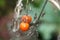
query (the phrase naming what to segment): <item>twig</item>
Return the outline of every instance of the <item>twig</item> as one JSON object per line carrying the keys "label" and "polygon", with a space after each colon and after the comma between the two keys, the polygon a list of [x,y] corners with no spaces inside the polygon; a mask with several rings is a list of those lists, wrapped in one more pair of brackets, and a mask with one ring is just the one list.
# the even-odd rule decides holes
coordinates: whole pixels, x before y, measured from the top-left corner
{"label": "twig", "polygon": [[40,18],[40,17],[43,12],[46,5],[48,1],[49,0],[46,0],[40,13],[38,17],[36,23]]}

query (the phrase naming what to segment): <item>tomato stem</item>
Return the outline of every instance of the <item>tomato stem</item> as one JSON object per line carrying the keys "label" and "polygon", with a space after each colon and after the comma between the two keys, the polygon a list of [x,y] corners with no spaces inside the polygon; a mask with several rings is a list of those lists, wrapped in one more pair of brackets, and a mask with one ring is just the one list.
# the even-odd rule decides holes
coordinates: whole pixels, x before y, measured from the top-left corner
{"label": "tomato stem", "polygon": [[36,23],[40,18],[40,17],[42,14],[46,5],[48,1],[49,0],[46,0],[40,13],[38,17]]}

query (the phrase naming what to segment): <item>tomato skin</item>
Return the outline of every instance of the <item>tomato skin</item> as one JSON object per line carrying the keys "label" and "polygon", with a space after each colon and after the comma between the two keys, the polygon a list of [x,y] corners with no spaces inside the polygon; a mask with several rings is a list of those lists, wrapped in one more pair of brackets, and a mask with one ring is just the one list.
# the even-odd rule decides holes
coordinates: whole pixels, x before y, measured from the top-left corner
{"label": "tomato skin", "polygon": [[31,16],[27,16],[29,17],[29,23],[32,21],[32,17]]}
{"label": "tomato skin", "polygon": [[32,17],[27,15],[23,15],[25,16],[22,16],[21,20],[24,22],[29,23],[32,21]]}
{"label": "tomato skin", "polygon": [[28,30],[29,28],[29,24],[24,22],[21,22],[20,25],[20,30],[24,32]]}

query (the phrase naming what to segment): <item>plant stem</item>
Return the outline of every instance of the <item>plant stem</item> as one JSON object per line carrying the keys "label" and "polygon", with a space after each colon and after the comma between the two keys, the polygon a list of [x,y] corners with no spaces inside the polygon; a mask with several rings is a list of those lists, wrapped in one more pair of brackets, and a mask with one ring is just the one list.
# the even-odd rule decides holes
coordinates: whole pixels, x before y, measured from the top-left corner
{"label": "plant stem", "polygon": [[37,19],[37,22],[40,18],[40,17],[42,14],[46,5],[48,1],[49,0],[46,0],[40,13]]}

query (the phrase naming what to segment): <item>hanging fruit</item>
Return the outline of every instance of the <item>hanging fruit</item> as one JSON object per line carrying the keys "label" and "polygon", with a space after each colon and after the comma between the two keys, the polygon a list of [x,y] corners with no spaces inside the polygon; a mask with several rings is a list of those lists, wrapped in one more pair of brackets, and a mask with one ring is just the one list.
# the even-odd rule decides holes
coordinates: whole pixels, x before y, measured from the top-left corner
{"label": "hanging fruit", "polygon": [[27,15],[23,15],[25,16],[22,16],[21,20],[24,22],[29,23],[32,21],[32,17]]}
{"label": "hanging fruit", "polygon": [[24,32],[28,30],[29,28],[29,24],[24,22],[21,22],[20,25],[20,30]]}

